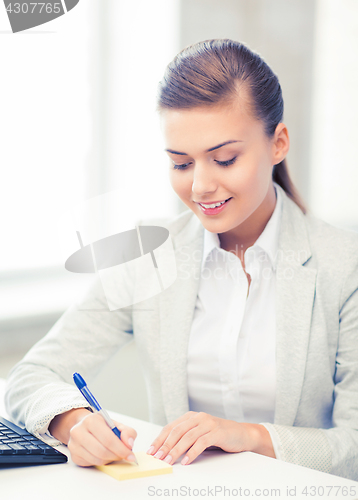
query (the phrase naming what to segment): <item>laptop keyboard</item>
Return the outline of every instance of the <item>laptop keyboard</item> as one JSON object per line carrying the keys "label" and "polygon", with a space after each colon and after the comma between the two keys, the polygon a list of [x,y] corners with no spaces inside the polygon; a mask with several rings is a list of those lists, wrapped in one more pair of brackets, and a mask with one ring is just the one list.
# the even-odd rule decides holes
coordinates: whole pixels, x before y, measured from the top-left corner
{"label": "laptop keyboard", "polygon": [[13,450],[17,450],[17,454],[26,454],[29,452],[32,454],[46,454],[51,453],[56,451],[50,446],[44,443],[40,440],[34,436],[28,433],[24,435],[17,434],[6,426],[0,422],[0,454],[13,454]]}
{"label": "laptop keyboard", "polygon": [[60,452],[23,429],[1,417],[0,418],[0,464],[8,462],[10,460],[12,464],[15,461],[32,461],[31,457],[36,461],[36,455],[41,462],[56,460],[67,461],[67,458]]}

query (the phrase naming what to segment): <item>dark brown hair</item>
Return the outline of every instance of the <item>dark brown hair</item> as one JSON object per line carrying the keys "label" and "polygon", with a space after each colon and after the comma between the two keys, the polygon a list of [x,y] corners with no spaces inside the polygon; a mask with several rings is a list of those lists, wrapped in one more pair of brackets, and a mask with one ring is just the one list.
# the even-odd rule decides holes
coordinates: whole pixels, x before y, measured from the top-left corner
{"label": "dark brown hair", "polygon": [[[249,93],[251,110],[254,116],[263,122],[267,136],[272,138],[278,124],[282,122],[284,109],[281,87],[277,77],[259,55],[253,52],[243,44],[229,39],[213,39],[197,43],[184,48],[167,66],[163,78],[158,87],[157,110],[170,109],[187,109],[204,106],[228,105],[238,98],[238,90],[242,85]],[[299,206],[303,213],[307,211],[290,177],[285,159],[273,167],[272,179],[283,188],[287,195]]]}

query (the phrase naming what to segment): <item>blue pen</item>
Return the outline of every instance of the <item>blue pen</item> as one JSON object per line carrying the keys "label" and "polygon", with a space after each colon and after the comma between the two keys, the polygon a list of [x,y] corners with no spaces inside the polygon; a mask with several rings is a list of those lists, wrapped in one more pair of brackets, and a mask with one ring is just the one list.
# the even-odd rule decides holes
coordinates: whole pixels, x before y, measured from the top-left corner
{"label": "blue pen", "polygon": [[[88,388],[86,383],[82,376],[78,373],[74,373],[73,378],[76,385],[82,394],[95,412],[97,412],[102,415],[102,416],[108,425],[114,433],[120,440],[121,436],[121,431],[117,428],[105,409],[103,409]],[[135,459],[135,462],[138,466],[138,463]]]}

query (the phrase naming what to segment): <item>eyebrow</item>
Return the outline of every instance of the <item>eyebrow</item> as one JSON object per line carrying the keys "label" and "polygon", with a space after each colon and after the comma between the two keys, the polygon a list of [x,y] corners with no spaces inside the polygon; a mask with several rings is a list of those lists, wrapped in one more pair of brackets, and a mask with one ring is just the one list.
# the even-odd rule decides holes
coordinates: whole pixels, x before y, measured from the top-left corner
{"label": "eyebrow", "polygon": [[[208,149],[204,152],[210,152],[220,148],[228,144],[239,142],[244,142],[240,140],[230,140]],[[188,154],[183,152],[180,152],[169,149],[166,149],[164,150],[173,154],[179,155],[183,155],[188,156]]]}

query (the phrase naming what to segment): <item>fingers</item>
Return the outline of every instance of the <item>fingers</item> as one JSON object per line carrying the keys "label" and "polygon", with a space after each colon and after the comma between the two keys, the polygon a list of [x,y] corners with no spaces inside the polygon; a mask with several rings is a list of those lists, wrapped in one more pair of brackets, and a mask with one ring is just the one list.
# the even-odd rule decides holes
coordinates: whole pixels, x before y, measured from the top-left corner
{"label": "fingers", "polygon": [[121,432],[121,439],[118,438],[109,427],[100,414],[90,414],[70,429],[70,438],[68,444],[72,459],[77,465],[86,466],[107,464],[115,460],[125,459],[133,462],[135,458],[131,450],[133,445],[132,443],[137,435],[135,430],[116,422],[115,423]]}
{"label": "fingers", "polygon": [[198,420],[193,418],[179,424],[173,428],[163,444],[155,455],[156,458],[163,459],[168,463],[171,463],[177,459],[180,455],[184,453],[199,439],[202,434],[206,434],[209,430],[205,424],[205,422],[198,426]]}
{"label": "fingers", "polygon": [[[210,432],[199,437],[195,442],[191,448],[187,450],[184,457],[181,462],[182,465],[187,465],[191,463],[196,458],[206,449],[211,446],[212,442],[212,436],[210,436]],[[173,450],[174,457],[177,451]],[[176,458],[173,457],[173,460],[176,460]]]}
{"label": "fingers", "polygon": [[178,457],[185,453],[186,455],[182,461],[183,465],[191,463],[198,455],[208,447],[215,444],[217,432],[216,429],[218,419],[204,413],[189,412],[179,419],[165,427],[162,432],[154,442],[148,452],[157,458],[161,459],[170,464],[174,463]]}
{"label": "fingers", "polygon": [[150,447],[147,452],[147,453],[151,455],[155,455],[166,440],[171,432],[176,426],[182,422],[186,421],[193,417],[197,413],[191,411],[186,413],[179,418],[173,422],[165,426],[162,430],[158,436],[152,443]]}
{"label": "fingers", "polygon": [[[189,464],[206,449],[210,447],[215,446],[225,451],[230,452],[255,451],[258,439],[257,424],[247,424],[220,418],[201,412],[197,413],[193,412],[189,412],[184,415],[164,428],[147,452],[172,465],[181,455],[186,454],[181,462],[183,466]],[[272,444],[270,440],[271,448]]]}

